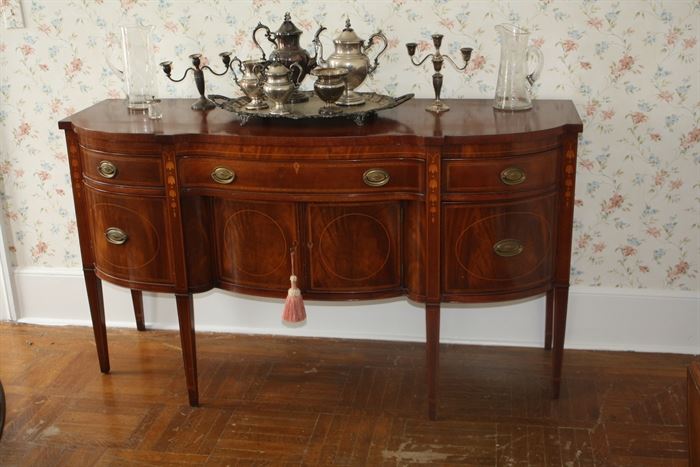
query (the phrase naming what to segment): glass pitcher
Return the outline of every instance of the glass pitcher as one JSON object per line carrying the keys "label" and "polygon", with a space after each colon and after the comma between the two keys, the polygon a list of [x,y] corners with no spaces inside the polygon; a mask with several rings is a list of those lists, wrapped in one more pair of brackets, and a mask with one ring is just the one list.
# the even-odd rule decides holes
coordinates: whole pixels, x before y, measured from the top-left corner
{"label": "glass pitcher", "polygon": [[108,63],[113,72],[119,76],[125,83],[127,98],[127,106],[131,109],[147,109],[149,100],[158,94],[155,79],[158,71],[156,68],[153,53],[151,35],[154,27],[138,25],[138,26],[120,26],[123,67],[117,67],[107,58]]}
{"label": "glass pitcher", "polygon": [[[510,24],[502,24],[495,27],[500,36],[501,48],[501,53],[498,77],[494,102],[494,108],[501,110],[526,110],[532,107],[530,92],[533,84],[540,76],[543,64],[543,55],[540,49],[534,46],[528,46],[529,30]],[[528,74],[527,66],[531,59],[535,64],[535,70]]]}

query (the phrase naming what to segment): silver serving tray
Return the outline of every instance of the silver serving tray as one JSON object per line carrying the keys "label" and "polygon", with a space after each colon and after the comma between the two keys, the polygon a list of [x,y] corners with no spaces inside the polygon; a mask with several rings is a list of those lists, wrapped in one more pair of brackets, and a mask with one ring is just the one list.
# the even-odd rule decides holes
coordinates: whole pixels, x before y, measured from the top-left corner
{"label": "silver serving tray", "polygon": [[207,96],[219,107],[234,113],[239,117],[241,126],[245,125],[251,117],[264,118],[290,119],[294,120],[307,119],[348,118],[359,126],[364,125],[368,119],[374,116],[378,111],[393,108],[413,98],[414,94],[407,94],[396,98],[375,93],[360,93],[366,102],[362,105],[350,106],[335,106],[338,112],[331,115],[319,113],[320,109],[325,105],[312,90],[300,92],[308,97],[308,101],[286,105],[291,113],[283,115],[270,114],[269,109],[249,110],[244,107],[251,100],[246,96],[231,98],[219,95],[211,95]]}

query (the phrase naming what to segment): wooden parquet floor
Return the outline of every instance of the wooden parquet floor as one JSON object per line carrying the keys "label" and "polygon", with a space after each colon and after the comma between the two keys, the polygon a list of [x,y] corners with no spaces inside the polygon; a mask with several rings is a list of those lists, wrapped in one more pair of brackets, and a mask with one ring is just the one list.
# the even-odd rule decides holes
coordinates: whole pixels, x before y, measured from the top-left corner
{"label": "wooden parquet floor", "polygon": [[417,343],[357,341],[197,333],[201,408],[189,408],[177,333],[162,331],[109,330],[112,374],[100,374],[91,329],[76,327],[59,328],[0,323],[0,377],[7,393],[8,415],[0,450],[0,466],[130,466],[165,465],[246,466],[250,465],[391,466],[417,465],[542,466],[687,466],[685,369],[691,356],[570,350],[565,353],[561,399],[549,400],[550,353],[539,349],[443,345],[441,351],[439,419],[435,422],[428,421],[424,377],[424,346]]}

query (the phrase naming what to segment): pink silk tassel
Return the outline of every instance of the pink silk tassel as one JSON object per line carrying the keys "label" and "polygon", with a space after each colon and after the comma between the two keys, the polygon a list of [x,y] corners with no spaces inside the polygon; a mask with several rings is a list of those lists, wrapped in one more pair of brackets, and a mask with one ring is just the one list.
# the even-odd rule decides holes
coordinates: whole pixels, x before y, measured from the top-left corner
{"label": "pink silk tassel", "polygon": [[288,294],[286,298],[282,319],[283,321],[291,323],[297,323],[306,320],[306,313],[304,304],[300,289],[297,286],[297,277],[294,273],[294,252],[291,252],[292,274],[290,277],[291,286],[288,290]]}

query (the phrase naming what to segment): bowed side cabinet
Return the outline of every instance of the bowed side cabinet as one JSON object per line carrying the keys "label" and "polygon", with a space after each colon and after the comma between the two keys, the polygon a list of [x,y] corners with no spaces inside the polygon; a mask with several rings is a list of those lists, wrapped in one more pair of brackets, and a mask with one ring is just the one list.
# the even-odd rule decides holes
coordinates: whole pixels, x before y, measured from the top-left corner
{"label": "bowed side cabinet", "polygon": [[480,303],[510,300],[546,294],[545,349],[552,349],[552,395],[558,398],[567,310],[578,132],[583,131],[580,119],[571,101],[539,100],[529,112],[494,111],[489,100],[457,100],[449,102],[452,111],[437,116],[423,110],[430,101],[416,99],[381,113],[362,127],[344,119],[251,121],[242,127],[231,113],[218,109],[206,112],[190,111],[190,100],[164,100],[162,120],[150,120],[142,113],[128,111],[124,100],[106,100],[59,122],[66,136],[83,267],[100,367],[105,374],[110,371],[101,280],[131,289],[138,329],[143,329],[142,291],[175,293],[189,403],[198,404],[193,294],[219,288],[251,295],[284,298],[289,287],[290,255],[294,253],[300,289],[306,299],[331,300],[367,299],[403,296],[425,305],[429,418],[436,417],[441,302]]}

